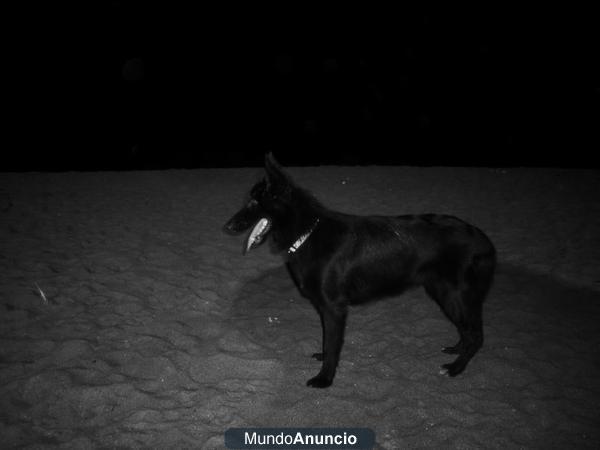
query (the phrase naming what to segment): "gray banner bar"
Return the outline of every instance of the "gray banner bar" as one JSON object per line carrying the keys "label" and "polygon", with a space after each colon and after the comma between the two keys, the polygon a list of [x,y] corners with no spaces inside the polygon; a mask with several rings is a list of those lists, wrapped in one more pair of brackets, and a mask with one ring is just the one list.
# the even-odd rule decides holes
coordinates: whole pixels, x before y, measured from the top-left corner
{"label": "gray banner bar", "polygon": [[329,449],[364,449],[369,450],[373,448],[375,441],[375,434],[372,429],[364,428],[230,428],[225,433],[225,446],[229,449],[251,449],[255,450],[278,449],[318,449],[322,450]]}

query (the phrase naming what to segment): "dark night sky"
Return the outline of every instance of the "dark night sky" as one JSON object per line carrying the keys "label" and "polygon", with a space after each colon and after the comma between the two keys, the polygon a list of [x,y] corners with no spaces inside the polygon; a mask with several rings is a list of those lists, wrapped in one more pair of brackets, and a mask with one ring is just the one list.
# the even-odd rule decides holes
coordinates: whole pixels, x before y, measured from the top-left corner
{"label": "dark night sky", "polygon": [[477,11],[469,9],[380,11],[376,13],[309,10],[248,10],[215,11],[170,3],[114,2],[59,9],[48,5],[19,12],[17,30],[8,57],[9,134],[14,133],[4,170],[142,169],[147,168],[245,166],[260,165],[263,153],[272,150],[285,165],[352,164],[466,165],[598,167],[590,152],[600,147],[598,132],[600,85],[591,63],[599,58],[582,23],[585,16],[516,11]]}

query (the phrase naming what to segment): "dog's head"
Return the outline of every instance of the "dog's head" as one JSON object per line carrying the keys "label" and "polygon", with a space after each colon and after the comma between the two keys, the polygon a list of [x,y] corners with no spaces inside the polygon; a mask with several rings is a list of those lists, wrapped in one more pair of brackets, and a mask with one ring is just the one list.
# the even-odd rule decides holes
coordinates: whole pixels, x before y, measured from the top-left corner
{"label": "dog's head", "polygon": [[271,153],[265,155],[265,168],[266,174],[264,178],[253,186],[245,204],[224,226],[224,231],[229,234],[237,235],[251,229],[245,241],[243,249],[244,254],[248,251],[257,247],[264,242],[274,222],[280,219],[285,215],[292,187],[292,182],[275,159]]}

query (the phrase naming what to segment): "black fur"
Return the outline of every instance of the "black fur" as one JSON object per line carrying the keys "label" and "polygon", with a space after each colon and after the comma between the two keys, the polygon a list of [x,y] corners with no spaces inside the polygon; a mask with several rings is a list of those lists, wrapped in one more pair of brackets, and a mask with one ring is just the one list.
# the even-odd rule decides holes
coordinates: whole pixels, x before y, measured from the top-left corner
{"label": "black fur", "polygon": [[[342,346],[348,306],[400,293],[408,288],[422,285],[429,296],[437,302],[450,321],[457,327],[460,339],[456,345],[444,348],[442,352],[459,355],[455,361],[441,366],[450,377],[462,372],[483,343],[482,304],[492,282],[496,259],[493,244],[481,230],[453,216],[431,214],[395,216],[356,216],[328,210],[306,191],[296,186],[270,154],[265,157],[266,177],[252,188],[248,203],[225,224],[225,232],[236,234],[246,231],[263,217],[269,219],[272,225],[269,233],[273,249],[284,254],[289,271],[302,295],[308,298],[319,312],[323,331],[322,351],[312,356],[323,362],[320,372],[306,383],[310,386],[322,388],[332,385]],[[294,254],[288,251],[295,241],[311,230],[310,235]]]}

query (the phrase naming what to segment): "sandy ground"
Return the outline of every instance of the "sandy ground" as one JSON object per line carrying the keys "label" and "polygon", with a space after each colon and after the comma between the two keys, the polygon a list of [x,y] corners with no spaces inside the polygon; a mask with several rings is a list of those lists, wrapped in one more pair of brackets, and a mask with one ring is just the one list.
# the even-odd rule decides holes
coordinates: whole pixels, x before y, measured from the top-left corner
{"label": "sandy ground", "polygon": [[222,448],[224,429],[243,426],[357,426],[375,429],[378,448],[600,448],[600,172],[566,170],[326,167],[289,169],[296,179],[329,206],[350,212],[392,214],[435,212],[456,214],[486,230],[499,250],[500,268],[485,310],[486,343],[462,376],[452,379],[438,375],[440,365],[453,359],[439,350],[457,340],[456,331],[421,290],[351,310],[341,364],[333,386],[325,391],[307,388],[304,383],[320,369],[309,356],[321,346],[318,314],[295,290],[278,257],[270,254],[266,245],[242,258],[242,239],[221,234],[221,226],[240,205],[242,196],[259,174],[258,169],[239,169],[120,173],[0,174],[0,434],[3,448]]}

